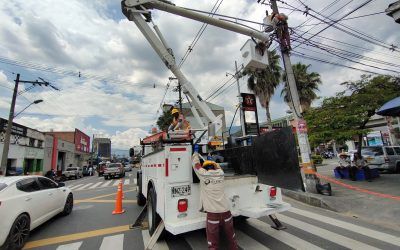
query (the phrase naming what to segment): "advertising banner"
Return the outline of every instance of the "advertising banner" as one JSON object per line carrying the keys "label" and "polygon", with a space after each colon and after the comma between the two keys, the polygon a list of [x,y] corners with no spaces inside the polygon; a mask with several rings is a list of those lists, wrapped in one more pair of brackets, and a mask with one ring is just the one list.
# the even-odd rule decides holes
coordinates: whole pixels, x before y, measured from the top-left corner
{"label": "advertising banner", "polygon": [[75,140],[74,138],[75,144],[75,150],[78,151],[88,153],[90,152],[90,137],[81,131],[77,129],[75,129]]}
{"label": "advertising banner", "polygon": [[[14,122],[11,130],[11,134],[16,135],[22,136],[26,137],[27,133],[27,127],[15,123]],[[5,132],[6,130],[8,121],[6,119],[0,118],[0,132]]]}

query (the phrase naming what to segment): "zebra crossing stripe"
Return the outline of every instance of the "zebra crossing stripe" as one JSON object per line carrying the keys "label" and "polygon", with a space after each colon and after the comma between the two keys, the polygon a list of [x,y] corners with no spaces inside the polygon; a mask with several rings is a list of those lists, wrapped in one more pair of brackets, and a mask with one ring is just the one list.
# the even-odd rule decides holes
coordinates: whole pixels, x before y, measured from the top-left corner
{"label": "zebra crossing stripe", "polygon": [[134,178],[134,184],[137,185],[137,178]]}
{"label": "zebra crossing stripe", "polygon": [[120,234],[116,235],[104,237],[101,245],[99,249],[100,250],[111,250],[109,249],[116,250],[123,250],[124,236],[124,234]]}
{"label": "zebra crossing stripe", "polygon": [[278,217],[281,221],[295,227],[312,234],[318,236],[327,240],[351,249],[365,249],[363,250],[372,249],[379,249],[374,247],[352,239],[338,234],[327,230],[299,220],[280,214]]}
{"label": "zebra crossing stripe", "polygon": [[239,230],[235,230],[236,237],[239,245],[242,248],[248,250],[269,250],[269,248],[260,243]]}
{"label": "zebra crossing stripe", "polygon": [[[284,231],[279,231],[274,229],[268,224],[259,220],[250,218],[251,219],[247,219],[247,223],[253,227],[257,229],[274,238],[295,249],[319,250],[323,248],[321,248],[298,237]],[[281,218],[281,216],[278,217]]]}
{"label": "zebra crossing stripe", "polygon": [[289,211],[294,213],[300,215],[328,224],[348,230],[372,238],[377,239],[381,241],[387,242],[387,243],[399,246],[400,244],[400,238],[389,234],[377,231],[346,222],[317,214],[318,213],[313,213],[292,207]]}
{"label": "zebra crossing stripe", "polygon": [[92,186],[88,188],[91,189],[92,189],[97,187],[103,183],[101,182],[97,182],[99,183],[96,183]]}
{"label": "zebra crossing stripe", "polygon": [[73,190],[83,185],[84,184],[77,184],[79,185],[71,186],[70,189]]}
{"label": "zebra crossing stripe", "polygon": [[118,185],[120,181],[118,180],[116,180],[113,185],[114,186],[118,186]]}
{"label": "zebra crossing stripe", "polygon": [[124,184],[125,185],[129,185],[130,184],[130,180],[129,179],[125,179]]}
{"label": "zebra crossing stripe", "polygon": [[111,181],[107,181],[100,187],[105,187],[109,186],[112,182]]}
{"label": "zebra crossing stripe", "polygon": [[61,245],[56,248],[56,250],[79,250],[79,249],[83,242],[81,241],[79,242],[77,242],[69,244]]}
{"label": "zebra crossing stripe", "polygon": [[[159,239],[153,248],[153,250],[169,250],[169,248],[165,240],[160,241]],[[142,230],[142,235],[143,239],[144,247],[146,247],[148,242],[149,242],[151,236],[150,235],[148,230]]]}
{"label": "zebra crossing stripe", "polygon": [[87,184],[86,184],[80,187],[81,188],[73,189],[76,190],[82,190],[92,185],[94,183],[89,183]]}

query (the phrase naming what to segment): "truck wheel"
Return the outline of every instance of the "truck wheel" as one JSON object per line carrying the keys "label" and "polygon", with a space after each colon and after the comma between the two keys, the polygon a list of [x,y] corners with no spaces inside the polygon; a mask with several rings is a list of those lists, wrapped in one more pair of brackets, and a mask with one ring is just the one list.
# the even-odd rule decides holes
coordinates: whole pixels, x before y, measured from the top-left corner
{"label": "truck wheel", "polygon": [[161,220],[161,219],[157,213],[156,210],[156,194],[153,188],[151,188],[148,193],[147,218],[148,218],[149,232],[150,236],[152,236]]}
{"label": "truck wheel", "polygon": [[138,175],[137,184],[138,188],[137,197],[137,205],[140,206],[144,206],[146,203],[146,199],[143,194],[142,191],[142,184],[141,175]]}

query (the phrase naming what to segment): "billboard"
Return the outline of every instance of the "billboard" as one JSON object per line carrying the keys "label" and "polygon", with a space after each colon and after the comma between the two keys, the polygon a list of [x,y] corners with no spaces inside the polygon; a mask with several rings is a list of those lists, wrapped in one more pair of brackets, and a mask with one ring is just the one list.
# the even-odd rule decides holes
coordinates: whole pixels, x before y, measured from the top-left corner
{"label": "billboard", "polygon": [[[13,135],[17,135],[26,137],[27,135],[27,127],[14,123],[12,125],[11,134]],[[7,128],[8,120],[1,118],[0,119],[0,132],[5,132]]]}
{"label": "billboard", "polygon": [[75,150],[81,152],[89,153],[90,151],[90,137],[81,131],[77,129],[75,129],[74,141],[75,145]]}

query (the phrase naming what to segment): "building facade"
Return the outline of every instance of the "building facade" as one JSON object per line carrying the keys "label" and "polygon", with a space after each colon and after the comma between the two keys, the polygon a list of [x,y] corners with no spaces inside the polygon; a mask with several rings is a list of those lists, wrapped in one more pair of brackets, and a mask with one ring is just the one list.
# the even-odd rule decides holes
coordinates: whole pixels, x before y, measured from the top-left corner
{"label": "building facade", "polygon": [[103,160],[110,160],[111,158],[111,140],[108,138],[98,137],[94,137],[93,142],[93,149],[94,155],[95,155]]}
{"label": "building facade", "polygon": [[[43,174],[44,156],[44,147],[45,135],[39,131],[27,127],[13,122],[11,134],[7,166],[7,170],[9,174]],[[7,127],[7,120],[0,117],[0,152],[3,151],[6,127]],[[1,160],[2,155],[0,155]]]}

